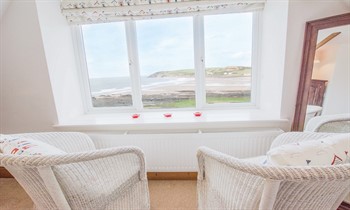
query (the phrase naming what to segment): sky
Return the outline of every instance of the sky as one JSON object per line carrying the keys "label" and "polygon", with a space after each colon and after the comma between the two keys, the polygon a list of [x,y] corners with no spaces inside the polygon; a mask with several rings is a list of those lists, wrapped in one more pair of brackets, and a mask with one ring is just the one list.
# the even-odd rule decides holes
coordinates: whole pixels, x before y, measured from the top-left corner
{"label": "sky", "polygon": [[[159,71],[163,71],[183,69],[194,69],[193,30],[193,21],[192,17],[180,17],[174,18],[136,21],[137,43],[140,66],[140,72],[143,77]],[[216,15],[204,16],[205,61],[206,67],[247,66],[251,66],[252,30],[252,13],[236,13],[234,14]],[[126,42],[125,26],[123,22],[117,22],[115,23],[110,23],[86,25],[82,27],[87,64],[90,78],[99,78],[123,76],[129,76],[128,57]]]}

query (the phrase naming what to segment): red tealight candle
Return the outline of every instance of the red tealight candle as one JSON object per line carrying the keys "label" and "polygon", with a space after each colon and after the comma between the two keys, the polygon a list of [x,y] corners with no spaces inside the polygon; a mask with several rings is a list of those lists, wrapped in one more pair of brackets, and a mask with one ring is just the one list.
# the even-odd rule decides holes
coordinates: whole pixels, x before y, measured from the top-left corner
{"label": "red tealight candle", "polygon": [[163,116],[168,118],[172,117],[172,114],[171,113],[166,113],[162,115],[165,115]]}
{"label": "red tealight candle", "polygon": [[139,117],[141,115],[139,114],[134,114],[133,113],[132,118],[134,118],[134,119]]}
{"label": "red tealight candle", "polygon": [[194,112],[193,114],[195,115],[193,116],[200,117],[202,113],[200,112]]}

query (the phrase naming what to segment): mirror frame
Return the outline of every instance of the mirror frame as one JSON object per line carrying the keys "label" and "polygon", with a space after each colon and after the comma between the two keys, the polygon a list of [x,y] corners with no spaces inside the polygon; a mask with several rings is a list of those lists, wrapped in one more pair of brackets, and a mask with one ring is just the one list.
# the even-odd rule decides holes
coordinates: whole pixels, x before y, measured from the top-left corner
{"label": "mirror frame", "polygon": [[318,31],[324,29],[336,27],[350,24],[350,13],[343,14],[306,22],[303,48],[301,68],[297,98],[295,109],[294,118],[291,131],[303,131],[304,127],[304,123],[305,119],[308,100],[308,93],[311,83],[312,74],[317,42]]}

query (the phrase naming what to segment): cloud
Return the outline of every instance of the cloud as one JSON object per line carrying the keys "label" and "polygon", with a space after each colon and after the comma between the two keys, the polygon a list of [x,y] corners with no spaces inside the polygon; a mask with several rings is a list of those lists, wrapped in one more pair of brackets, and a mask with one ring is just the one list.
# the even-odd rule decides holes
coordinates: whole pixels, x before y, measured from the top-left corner
{"label": "cloud", "polygon": [[213,34],[206,35],[205,38],[207,40],[213,40],[211,39],[217,40],[225,38],[225,35],[221,34],[222,33],[216,32],[217,33],[212,32]]}
{"label": "cloud", "polygon": [[158,44],[157,42],[157,46],[155,48],[159,50],[157,51],[161,51],[167,48],[176,46],[179,42],[177,39],[173,38],[170,38],[169,37],[162,39]]}
{"label": "cloud", "polygon": [[251,58],[251,52],[249,51],[245,52],[241,52],[233,53],[230,57],[234,59],[244,59]]}

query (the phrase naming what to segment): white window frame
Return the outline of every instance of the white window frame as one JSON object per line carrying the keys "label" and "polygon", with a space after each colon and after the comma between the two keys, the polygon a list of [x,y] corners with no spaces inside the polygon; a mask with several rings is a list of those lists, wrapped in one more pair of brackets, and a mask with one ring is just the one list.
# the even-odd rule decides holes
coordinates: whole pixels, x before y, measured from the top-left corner
{"label": "white window frame", "polygon": [[226,14],[230,12],[220,13],[215,13],[192,16],[193,20],[194,61],[195,77],[196,84],[195,91],[195,99],[196,103],[195,107],[189,108],[151,109],[143,108],[141,82],[137,38],[136,23],[132,20],[124,22],[125,28],[127,47],[128,53],[129,73],[131,81],[132,106],[122,107],[93,107],[92,99],[90,90],[89,77],[82,31],[81,26],[72,26],[73,40],[75,44],[75,51],[78,67],[77,65],[80,81],[80,86],[82,93],[82,99],[85,112],[94,114],[103,113],[130,112],[145,112],[168,111],[204,110],[233,109],[245,108],[250,109],[255,109],[259,107],[259,101],[260,73],[259,69],[260,65],[261,21],[262,11],[253,11],[252,32],[252,52],[251,65],[252,69],[251,96],[251,101],[247,103],[224,103],[210,104],[206,103],[205,74],[205,54],[204,31],[204,16],[214,14]]}

